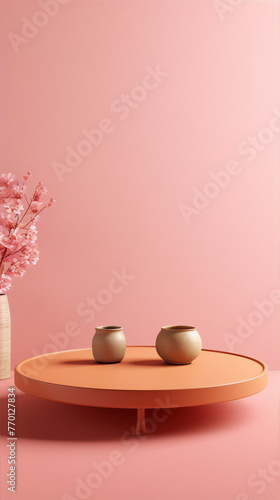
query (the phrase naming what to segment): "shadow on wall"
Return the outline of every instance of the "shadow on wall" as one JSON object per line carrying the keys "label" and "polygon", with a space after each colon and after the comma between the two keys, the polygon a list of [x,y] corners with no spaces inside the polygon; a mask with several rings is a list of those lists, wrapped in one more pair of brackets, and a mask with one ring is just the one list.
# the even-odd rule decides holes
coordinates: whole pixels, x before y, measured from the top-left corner
{"label": "shadow on wall", "polygon": [[[119,441],[123,435],[133,434],[136,423],[136,409],[120,409],[85,407],[50,401],[18,393],[16,403],[17,414],[16,419],[16,434],[17,438],[65,441],[107,441],[114,440]],[[153,419],[153,409],[146,410],[147,428],[148,438],[153,439],[174,436],[175,434],[190,435],[198,433],[209,433],[217,429],[227,429],[245,424],[250,420],[254,419],[253,409],[247,400],[236,401],[203,406],[171,409],[166,414],[166,418],[156,423]],[[1,434],[7,436],[7,400],[4,396],[0,399],[1,409]]]}

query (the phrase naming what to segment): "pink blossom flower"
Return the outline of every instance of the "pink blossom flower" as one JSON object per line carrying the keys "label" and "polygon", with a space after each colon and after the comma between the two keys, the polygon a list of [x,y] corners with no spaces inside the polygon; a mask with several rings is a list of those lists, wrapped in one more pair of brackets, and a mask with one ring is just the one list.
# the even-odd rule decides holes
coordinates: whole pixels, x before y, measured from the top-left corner
{"label": "pink blossom flower", "polygon": [[5,206],[7,212],[16,216],[19,216],[24,209],[24,207],[21,201],[21,199],[17,198],[8,201],[10,202],[3,206]]}
{"label": "pink blossom flower", "polygon": [[36,201],[32,201],[30,205],[30,210],[34,213],[38,213],[40,208],[42,204],[42,202]]}
{"label": "pink blossom flower", "polygon": [[24,257],[27,264],[32,263],[34,266],[39,260],[39,251],[36,243],[35,243],[31,241],[22,249],[22,254]]}
{"label": "pink blossom flower", "polygon": [[0,186],[7,186],[12,183],[15,177],[12,173],[7,173],[9,174],[1,174],[0,177]]}
{"label": "pink blossom flower", "polygon": [[3,232],[3,230],[6,230],[6,234],[8,234],[10,229],[12,229],[15,227],[16,221],[13,215],[8,213],[3,210],[4,211],[0,213],[0,227],[2,231],[0,232]]}
{"label": "pink blossom flower", "polygon": [[26,186],[24,185],[14,185],[12,189],[14,193],[15,198],[17,199],[21,199],[24,195],[26,190]]}
{"label": "pink blossom flower", "polygon": [[34,242],[35,240],[36,242],[38,232],[36,228],[35,224],[32,224],[29,228],[29,229],[26,235],[26,238]]}
{"label": "pink blossom flower", "polygon": [[21,260],[16,258],[14,258],[12,263],[7,272],[8,277],[9,276],[22,277],[24,274],[25,273],[27,264],[25,260]]}
{"label": "pink blossom flower", "polygon": [[17,230],[11,229],[8,236],[0,235],[0,242],[2,246],[14,253],[14,252],[18,252],[21,247],[25,244],[24,239],[25,241],[25,238],[24,234],[19,233]]}
{"label": "pink blossom flower", "polygon": [[0,279],[0,292],[1,294],[5,294],[11,287],[11,277],[4,274],[3,273]]}
{"label": "pink blossom flower", "polygon": [[39,201],[42,195],[46,194],[47,193],[47,189],[43,186],[41,182],[40,181],[36,188],[33,198],[35,201]]}
{"label": "pink blossom flower", "polygon": [[1,174],[0,177],[0,202],[2,203],[6,199],[11,197],[15,197],[15,193],[14,188],[16,191],[19,187],[19,181],[15,180],[14,178],[15,176],[9,173],[10,174]]}

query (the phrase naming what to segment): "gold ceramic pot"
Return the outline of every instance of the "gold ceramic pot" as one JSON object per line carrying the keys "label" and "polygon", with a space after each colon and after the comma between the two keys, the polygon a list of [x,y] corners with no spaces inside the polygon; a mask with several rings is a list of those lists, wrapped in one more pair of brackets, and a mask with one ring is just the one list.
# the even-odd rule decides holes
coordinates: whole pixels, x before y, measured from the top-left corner
{"label": "gold ceramic pot", "polygon": [[96,361],[103,363],[115,363],[120,362],[123,358],[125,354],[126,348],[126,339],[121,326],[100,326],[96,328],[96,331],[92,341],[92,350],[93,356]]}
{"label": "gold ceramic pot", "polygon": [[177,325],[163,326],[156,339],[156,350],[160,357],[168,364],[189,364],[200,354],[202,347],[202,343],[200,335],[193,326]]}

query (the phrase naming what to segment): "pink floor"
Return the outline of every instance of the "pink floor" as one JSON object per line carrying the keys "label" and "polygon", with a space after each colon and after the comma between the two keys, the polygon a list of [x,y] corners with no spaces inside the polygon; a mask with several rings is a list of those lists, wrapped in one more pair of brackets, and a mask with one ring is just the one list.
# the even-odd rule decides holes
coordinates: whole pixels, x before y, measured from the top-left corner
{"label": "pink floor", "polygon": [[269,385],[263,392],[243,400],[200,407],[174,409],[169,414],[162,412],[157,415],[162,422],[155,422],[153,410],[147,410],[149,436],[137,439],[131,433],[135,424],[136,411],[79,407],[42,400],[24,394],[17,389],[16,410],[16,475],[16,493],[8,492],[6,482],[8,469],[7,424],[7,388],[13,384],[12,379],[1,383],[1,500],[15,498],[22,500],[197,500],[280,500],[279,407],[280,372],[272,371],[269,375]]}

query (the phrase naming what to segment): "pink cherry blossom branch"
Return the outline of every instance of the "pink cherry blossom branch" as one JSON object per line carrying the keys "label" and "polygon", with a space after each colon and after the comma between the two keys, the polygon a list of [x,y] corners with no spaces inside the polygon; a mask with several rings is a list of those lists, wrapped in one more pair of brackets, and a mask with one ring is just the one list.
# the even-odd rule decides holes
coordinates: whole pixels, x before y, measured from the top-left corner
{"label": "pink cherry blossom branch", "polygon": [[[24,275],[26,268],[30,263],[35,264],[39,261],[39,250],[36,242],[37,236],[36,222],[39,216],[45,208],[50,207],[55,200],[51,198],[49,202],[39,209],[42,204],[41,197],[46,194],[46,189],[40,181],[35,189],[30,201],[28,199],[25,193],[26,188],[25,184],[30,175],[29,171],[21,184],[11,173],[0,175],[0,207],[2,206],[0,222],[1,232],[0,255],[0,293],[6,293],[9,289],[11,285],[11,276],[20,277]],[[24,198],[27,206],[24,211],[23,200]],[[26,219],[29,215],[29,220]]]}
{"label": "pink cherry blossom branch", "polygon": [[47,204],[34,215],[34,217],[33,217],[23,226],[21,226],[21,229],[25,229],[32,221],[38,217],[41,212],[46,208],[50,206],[50,202],[49,204]]}
{"label": "pink cherry blossom branch", "polygon": [[16,227],[18,227],[20,225],[24,218],[27,214],[33,200],[36,192],[37,186],[34,191],[33,195],[29,203],[28,200],[26,196],[25,194],[25,196],[26,202],[27,200],[28,205],[26,209],[26,210],[21,218],[17,223]]}

